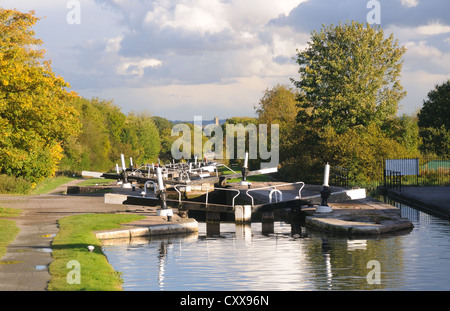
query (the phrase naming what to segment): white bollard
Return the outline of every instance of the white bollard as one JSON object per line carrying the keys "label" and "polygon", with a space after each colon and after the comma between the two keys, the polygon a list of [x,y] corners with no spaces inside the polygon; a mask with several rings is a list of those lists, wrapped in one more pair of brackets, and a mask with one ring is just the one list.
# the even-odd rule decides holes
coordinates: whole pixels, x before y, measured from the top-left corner
{"label": "white bollard", "polygon": [[157,171],[158,187],[160,191],[164,190],[165,189],[164,187],[162,173],[162,169],[161,167],[157,167],[156,171]]}
{"label": "white bollard", "polygon": [[121,158],[122,168],[124,172],[126,169],[124,156],[125,155],[121,154]]}
{"label": "white bollard", "polygon": [[[323,185],[321,190],[321,194],[322,196],[322,191],[329,191],[329,178],[330,166],[328,163],[325,165],[324,176]],[[319,213],[328,213],[332,212],[332,208],[327,204],[323,205],[322,204],[316,208],[316,212]]]}
{"label": "white bollard", "polygon": [[325,165],[324,178],[323,186],[329,187],[329,176],[330,170],[330,166],[328,163]]}

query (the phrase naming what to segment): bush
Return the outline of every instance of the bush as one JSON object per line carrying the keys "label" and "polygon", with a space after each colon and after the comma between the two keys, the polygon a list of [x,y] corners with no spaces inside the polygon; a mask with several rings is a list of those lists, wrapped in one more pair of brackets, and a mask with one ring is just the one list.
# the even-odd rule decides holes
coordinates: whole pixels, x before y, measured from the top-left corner
{"label": "bush", "polygon": [[0,175],[0,193],[3,194],[27,194],[31,191],[32,187],[33,186],[31,182],[21,177],[17,177],[6,175]]}

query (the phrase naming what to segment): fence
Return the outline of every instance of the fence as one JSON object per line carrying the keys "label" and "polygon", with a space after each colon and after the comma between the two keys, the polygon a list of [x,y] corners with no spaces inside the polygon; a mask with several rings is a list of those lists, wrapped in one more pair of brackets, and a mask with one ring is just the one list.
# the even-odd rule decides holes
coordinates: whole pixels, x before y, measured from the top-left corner
{"label": "fence", "polygon": [[[384,171],[395,171],[399,172],[402,186],[443,186],[450,185],[450,158],[422,157],[423,158],[409,159],[384,159]],[[385,173],[385,182],[387,178]],[[387,186],[389,186],[388,182]]]}
{"label": "fence", "polygon": [[[446,186],[450,185],[450,157],[435,157],[425,156],[418,158],[388,159],[380,159],[373,164],[375,168],[375,174],[368,183],[364,187],[368,186],[375,189],[392,189],[397,191],[401,191],[402,187],[409,186]],[[332,167],[331,174],[331,184],[344,187],[355,186],[363,186],[356,184],[348,170],[341,167]]]}
{"label": "fence", "polygon": [[348,188],[349,184],[349,170],[342,167],[331,167],[330,177],[331,181],[331,184],[336,186]]}

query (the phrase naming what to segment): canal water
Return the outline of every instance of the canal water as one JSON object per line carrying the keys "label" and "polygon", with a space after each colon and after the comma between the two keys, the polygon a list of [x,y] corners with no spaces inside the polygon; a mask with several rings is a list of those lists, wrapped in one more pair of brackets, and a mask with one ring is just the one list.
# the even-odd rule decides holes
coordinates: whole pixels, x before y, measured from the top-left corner
{"label": "canal water", "polygon": [[103,246],[103,250],[114,269],[122,272],[124,291],[239,291],[243,290],[260,291],[337,290],[450,290],[450,222],[395,202],[390,202],[401,210],[402,216],[410,219],[415,226],[412,230],[382,237],[354,239],[323,234],[311,231],[298,225],[293,225],[283,222],[275,222],[272,228],[264,228],[261,223],[253,223],[249,226],[236,225],[232,223],[220,223],[220,233],[214,232],[204,223],[199,223],[199,233],[187,236],[143,239]]}

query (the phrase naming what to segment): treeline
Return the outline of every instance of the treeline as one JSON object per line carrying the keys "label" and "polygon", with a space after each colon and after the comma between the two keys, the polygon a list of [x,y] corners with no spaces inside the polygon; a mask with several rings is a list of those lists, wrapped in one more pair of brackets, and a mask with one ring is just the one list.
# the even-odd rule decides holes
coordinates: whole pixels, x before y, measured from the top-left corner
{"label": "treeline", "polygon": [[[318,32],[314,31],[306,49],[297,53],[298,77],[290,80],[294,87],[280,84],[266,90],[255,107],[257,118],[235,117],[227,120],[227,124],[279,124],[279,178],[288,181],[318,182],[322,178],[324,163],[349,169],[351,179],[360,185],[379,179],[379,160],[385,158],[418,157],[425,154],[450,156],[450,81],[445,82],[429,92],[418,115],[397,116],[398,104],[406,94],[399,81],[405,50],[391,35],[386,39],[381,28],[353,22],[323,28]],[[13,10],[0,9],[0,117],[0,192],[7,192],[19,185],[22,192],[59,171],[79,174],[82,170],[111,171],[120,158],[121,153],[133,158],[136,164],[172,160],[171,149],[180,136],[171,136],[173,124],[169,120],[143,112],[124,113],[111,101],[96,98],[86,99],[68,91],[69,84],[52,72],[50,61],[44,61],[45,50],[39,50],[40,40],[35,38],[31,28],[39,20],[31,13],[23,13]],[[258,168],[262,159],[251,159],[251,169]],[[226,123],[221,128],[226,141]],[[185,159],[193,158],[193,147]],[[194,125],[188,124],[188,128],[194,133]],[[202,136],[202,146],[208,138]]]}
{"label": "treeline", "polygon": [[434,156],[446,157],[450,156],[450,81],[437,85],[423,102],[423,106],[418,114],[397,116],[398,104],[406,94],[399,81],[405,48],[398,46],[398,41],[391,36],[386,39],[381,28],[353,22],[336,26],[323,27],[319,32],[314,31],[308,47],[304,50],[297,53],[297,62],[299,66],[299,78],[290,80],[294,86],[278,85],[266,91],[256,108],[259,123],[280,123],[280,178],[284,180],[297,180],[319,183],[323,175],[323,168],[327,162],[333,167],[341,167],[348,170],[351,181],[359,186],[368,185],[382,179],[382,160],[411,157]]}
{"label": "treeline", "polygon": [[149,113],[143,112],[124,114],[119,107],[108,101],[95,98],[91,99],[81,98],[75,98],[68,105],[76,110],[81,128],[79,135],[71,136],[63,145],[64,155],[59,165],[59,170],[69,172],[79,173],[83,170],[108,171],[119,161],[121,153],[133,158],[138,163],[155,162],[161,150],[161,143],[160,132],[153,118]]}

